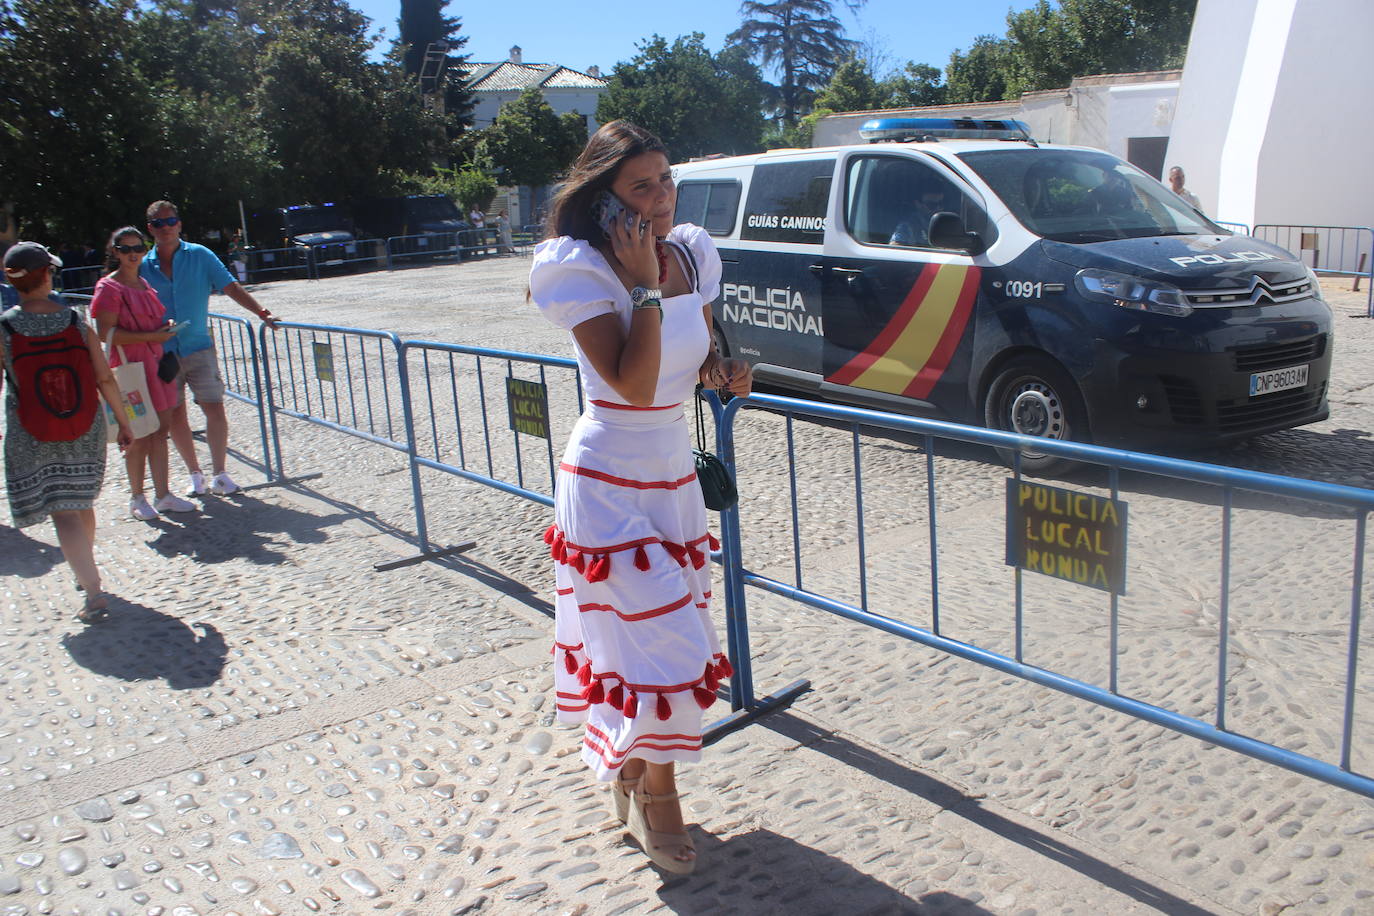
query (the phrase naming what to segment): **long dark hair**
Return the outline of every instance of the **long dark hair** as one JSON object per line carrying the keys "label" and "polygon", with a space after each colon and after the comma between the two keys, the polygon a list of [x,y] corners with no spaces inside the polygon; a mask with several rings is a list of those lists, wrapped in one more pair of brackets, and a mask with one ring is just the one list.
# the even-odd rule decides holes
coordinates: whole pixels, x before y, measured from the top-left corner
{"label": "long dark hair", "polygon": [[647,152],[658,152],[668,156],[667,148],[654,134],[625,120],[614,120],[601,126],[589,140],[554,197],[546,226],[546,238],[565,236],[600,243],[603,233],[592,217],[591,210],[596,195],[603,190],[609,190],[625,161]]}
{"label": "long dark hair", "polygon": [[141,230],[133,225],[127,225],[114,230],[109,238],[106,248],[106,267],[107,275],[115,273],[119,265],[119,259],[114,247],[120,237],[131,234],[137,236],[141,242],[145,241]]}

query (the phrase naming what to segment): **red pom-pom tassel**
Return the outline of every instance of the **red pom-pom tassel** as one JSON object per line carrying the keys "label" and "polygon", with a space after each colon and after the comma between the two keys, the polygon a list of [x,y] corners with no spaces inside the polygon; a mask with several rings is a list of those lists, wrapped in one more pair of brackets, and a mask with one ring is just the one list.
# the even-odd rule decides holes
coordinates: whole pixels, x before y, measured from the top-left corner
{"label": "red pom-pom tassel", "polygon": [[564,663],[565,668],[568,674],[576,674],[578,668],[575,657],[570,650],[565,650]]}
{"label": "red pom-pom tassel", "polygon": [[664,541],[663,546],[668,553],[678,562],[680,566],[686,566],[687,562],[687,549],[685,546],[671,542]]}
{"label": "red pom-pom tassel", "polygon": [[732,665],[728,657],[722,656],[717,664],[717,670],[719,677],[723,680],[732,677],[734,670]]}
{"label": "red pom-pom tassel", "polygon": [[703,709],[709,708],[717,699],[713,692],[702,687],[693,687],[693,694],[699,706]]}
{"label": "red pom-pom tassel", "polygon": [[605,702],[605,691],[604,686],[601,680],[597,679],[592,684],[589,690],[587,698],[590,703],[595,704],[599,704]]}
{"label": "red pom-pom tassel", "polygon": [[689,545],[688,552],[693,568],[700,569],[705,565],[706,559],[705,553],[698,548]]}
{"label": "red pom-pom tassel", "polygon": [[607,696],[607,702],[612,706],[618,709],[622,709],[624,705],[624,690],[622,685],[618,684],[610,690]]}
{"label": "red pom-pom tassel", "polygon": [[585,553],[574,549],[568,553],[568,563],[576,570],[580,573],[584,573],[586,566]]}
{"label": "red pom-pom tassel", "polygon": [[554,559],[560,563],[566,563],[567,559],[567,552],[566,541],[560,533],[556,538],[552,548],[552,554]]}
{"label": "red pom-pom tassel", "polygon": [[590,685],[592,678],[592,669],[589,660],[577,672],[577,678],[580,684],[584,687]]}
{"label": "red pom-pom tassel", "polygon": [[543,538],[545,544],[552,545],[554,542],[557,531],[556,525],[551,524],[544,533]]}
{"label": "red pom-pom tassel", "polygon": [[642,544],[636,550],[634,557],[634,566],[641,571],[648,571],[650,568],[650,562],[647,554]]}
{"label": "red pom-pom tassel", "polygon": [[720,541],[708,531],[707,537],[710,550],[715,551],[720,549]]}
{"label": "red pom-pom tassel", "polygon": [[720,680],[713,665],[707,664],[703,678],[706,689],[714,693],[718,689]]}
{"label": "red pom-pom tassel", "polygon": [[632,691],[627,691],[627,695],[622,710],[624,716],[629,719],[636,718],[638,710],[638,699],[637,694]]}
{"label": "red pom-pom tassel", "polygon": [[659,693],[657,698],[656,711],[657,718],[661,721],[667,721],[671,716],[671,707],[667,698],[666,694]]}
{"label": "red pom-pom tassel", "polygon": [[588,564],[585,576],[588,582],[597,582],[605,580],[609,576],[611,561],[610,554],[602,554],[594,557],[591,563]]}

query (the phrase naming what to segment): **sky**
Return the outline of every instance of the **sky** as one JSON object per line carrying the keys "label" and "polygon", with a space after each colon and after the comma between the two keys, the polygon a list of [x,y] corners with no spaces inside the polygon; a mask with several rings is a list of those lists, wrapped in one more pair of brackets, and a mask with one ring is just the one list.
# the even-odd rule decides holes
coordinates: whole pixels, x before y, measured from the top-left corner
{"label": "sky", "polygon": [[[655,33],[670,39],[700,30],[710,51],[718,51],[741,20],[738,0],[696,0],[651,6],[601,0],[488,0],[482,3],[449,2],[445,14],[462,18],[461,34],[469,40],[463,50],[474,63],[505,60],[512,45],[521,46],[524,62],[555,63],[581,70],[595,64],[608,76],[616,63],[634,57],[637,43]],[[879,76],[912,60],[945,68],[952,50],[968,48],[976,36],[983,34],[1004,35],[1007,10],[1029,8],[1035,0],[869,0],[856,16],[834,3],[847,37],[869,44]],[[351,4],[373,20],[373,31],[384,30],[383,50],[396,36],[400,0],[350,0]]]}

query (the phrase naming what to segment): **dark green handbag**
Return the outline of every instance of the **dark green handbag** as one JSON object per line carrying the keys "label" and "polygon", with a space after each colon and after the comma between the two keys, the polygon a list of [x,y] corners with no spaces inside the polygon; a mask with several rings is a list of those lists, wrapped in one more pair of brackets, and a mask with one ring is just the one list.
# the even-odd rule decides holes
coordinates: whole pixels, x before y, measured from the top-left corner
{"label": "dark green handbag", "polygon": [[733,507],[738,501],[737,487],[730,471],[720,459],[705,448],[705,426],[701,404],[701,394],[699,389],[696,397],[697,447],[693,451],[696,473],[707,509],[720,512]]}

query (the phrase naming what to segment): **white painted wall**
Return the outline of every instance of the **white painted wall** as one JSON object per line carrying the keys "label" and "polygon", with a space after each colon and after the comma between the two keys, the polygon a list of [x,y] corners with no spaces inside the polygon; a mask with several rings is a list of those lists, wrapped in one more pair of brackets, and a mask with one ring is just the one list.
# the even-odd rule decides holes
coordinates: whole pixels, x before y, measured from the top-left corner
{"label": "white painted wall", "polygon": [[1374,94],[1369,77],[1369,42],[1374,36],[1374,4],[1368,0],[1198,0],[1167,161],[1182,166],[1204,209],[1218,218],[1246,223],[1365,226],[1374,225]]}
{"label": "white painted wall", "polygon": [[[595,115],[600,96],[605,90],[568,88],[543,89],[544,98],[556,114],[561,115],[575,110],[588,118],[589,135],[600,127]],[[520,91],[480,92],[473,111],[474,127],[483,128],[491,126],[501,106],[518,98]]]}
{"label": "white painted wall", "polygon": [[1135,138],[1169,136],[1176,103],[1179,81],[1109,87],[1106,94],[1107,114],[1104,130],[1104,149],[1121,158],[1127,158],[1128,139]]}

